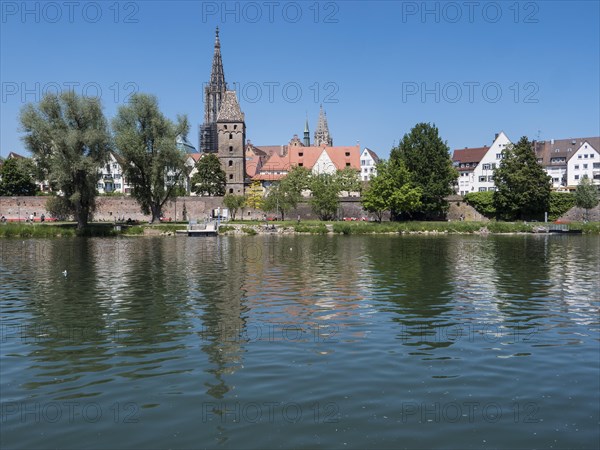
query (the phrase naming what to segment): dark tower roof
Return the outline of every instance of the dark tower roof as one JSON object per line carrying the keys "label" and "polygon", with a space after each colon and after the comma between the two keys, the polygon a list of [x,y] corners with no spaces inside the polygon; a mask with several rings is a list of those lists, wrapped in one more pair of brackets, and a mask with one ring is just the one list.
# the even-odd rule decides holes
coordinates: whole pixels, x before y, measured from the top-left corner
{"label": "dark tower roof", "polygon": [[217,120],[220,122],[244,122],[244,115],[241,110],[237,99],[235,91],[226,91],[218,114]]}
{"label": "dark tower roof", "polygon": [[219,32],[218,26],[216,29],[216,33],[214,49],[214,53],[211,72],[211,77],[210,84],[215,87],[218,87],[219,92],[223,87],[223,90],[226,90],[226,84],[225,80],[220,47]]}

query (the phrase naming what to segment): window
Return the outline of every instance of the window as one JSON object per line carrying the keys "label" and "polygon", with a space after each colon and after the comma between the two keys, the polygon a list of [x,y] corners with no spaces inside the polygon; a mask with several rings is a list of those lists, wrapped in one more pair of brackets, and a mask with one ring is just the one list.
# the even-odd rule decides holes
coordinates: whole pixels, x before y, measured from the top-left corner
{"label": "window", "polygon": [[233,152],[233,147],[231,146],[229,146],[229,152]]}
{"label": "window", "polygon": [[485,176],[479,176],[479,182],[485,182],[487,181],[487,177]]}
{"label": "window", "polygon": [[582,155],[580,153],[578,156],[578,159],[582,159]]}
{"label": "window", "polygon": [[559,178],[553,178],[553,182],[557,183],[558,181],[559,183]]}
{"label": "window", "polygon": [[588,169],[588,164],[583,164],[583,169]]}
{"label": "window", "polygon": [[586,155],[585,153],[584,158],[587,159],[589,155],[587,153]]}
{"label": "window", "polygon": [[350,152],[345,152],[345,156],[348,157],[350,156]]}
{"label": "window", "polygon": [[484,187],[480,187],[479,190],[479,192],[485,192],[487,189]]}
{"label": "window", "polygon": [[299,157],[303,157],[303,152],[299,152],[298,156],[299,154]]}
{"label": "window", "polygon": [[360,164],[363,166],[366,165],[366,164],[365,160],[361,160]]}
{"label": "window", "polygon": [[502,153],[497,153],[496,155],[496,159],[502,159]]}
{"label": "window", "polygon": [[224,129],[227,130],[227,125],[224,125]]}
{"label": "window", "polygon": [[229,138],[230,140],[234,138],[233,137],[232,133],[229,133]]}
{"label": "window", "polygon": [[303,167],[303,163],[301,161],[298,165],[299,167]]}
{"label": "window", "polygon": [[348,161],[346,164],[346,167],[350,167],[351,165]]}
{"label": "window", "polygon": [[575,180],[579,180],[579,175],[575,175],[574,178]]}
{"label": "window", "polygon": [[233,174],[229,174],[229,179],[232,180],[233,180]]}
{"label": "window", "polygon": [[233,161],[231,160],[228,161],[228,165],[229,167],[233,166]]}
{"label": "window", "polygon": [[490,164],[483,164],[482,168],[484,169],[482,170],[490,170]]}
{"label": "window", "polygon": [[488,176],[487,179],[488,182],[493,182],[493,176]]}
{"label": "window", "polygon": [[600,163],[593,163],[593,169],[600,169]]}
{"label": "window", "polygon": [[237,125],[234,125],[234,130],[238,129],[237,128]]}
{"label": "window", "polygon": [[230,195],[231,194],[235,193],[234,192],[234,191],[231,187],[229,190]]}
{"label": "window", "polygon": [[492,163],[491,166],[493,171],[494,170],[496,169],[496,163]]}
{"label": "window", "polygon": [[97,187],[98,189],[102,189],[103,188],[103,184],[102,183],[98,183]]}
{"label": "window", "polygon": [[121,185],[120,183],[116,183],[115,185],[115,189],[121,189]]}

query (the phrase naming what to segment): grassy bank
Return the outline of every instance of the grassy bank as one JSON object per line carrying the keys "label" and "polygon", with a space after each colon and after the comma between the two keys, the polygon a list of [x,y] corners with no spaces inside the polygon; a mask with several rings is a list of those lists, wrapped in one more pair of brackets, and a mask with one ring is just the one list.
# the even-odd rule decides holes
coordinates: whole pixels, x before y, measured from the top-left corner
{"label": "grassy bank", "polygon": [[[317,234],[327,234],[331,228],[334,234],[355,235],[397,233],[461,233],[465,234],[487,232],[494,234],[511,233],[533,233],[535,228],[544,226],[544,223],[500,222],[386,222],[381,223],[367,222],[348,222],[292,221],[282,221],[269,223],[296,233]],[[173,234],[178,230],[186,229],[186,224],[147,224],[128,226],[122,226],[121,230],[116,230],[113,223],[92,223],[82,232],[78,232],[74,223],[30,224],[7,223],[0,225],[0,238],[41,238],[78,236],[93,237],[126,236],[156,235]],[[568,224],[569,230],[578,230],[585,234],[600,234],[600,222],[592,222],[586,223],[575,222]],[[253,226],[259,229],[264,225],[264,221],[244,221],[241,230],[245,235],[255,235],[258,231]],[[235,229],[230,225],[222,225],[219,233],[224,233]]]}
{"label": "grassy bank", "polygon": [[164,224],[152,225],[148,224],[129,226],[122,226],[121,230],[116,230],[114,224],[108,223],[93,223],[80,232],[78,231],[75,223],[69,222],[63,223],[52,223],[36,224],[8,223],[0,225],[0,238],[39,238],[62,237],[71,237],[75,236],[90,237],[132,236],[145,234],[147,230],[155,234],[172,233],[179,229],[185,229],[187,225]]}

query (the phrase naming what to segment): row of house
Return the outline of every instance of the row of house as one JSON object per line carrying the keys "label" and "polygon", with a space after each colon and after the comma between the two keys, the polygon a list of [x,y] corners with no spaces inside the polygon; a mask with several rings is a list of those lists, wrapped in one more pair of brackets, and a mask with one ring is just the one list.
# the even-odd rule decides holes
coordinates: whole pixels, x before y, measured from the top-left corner
{"label": "row of house", "polygon": [[[600,186],[600,137],[590,137],[543,141],[533,141],[533,147],[538,162],[552,179],[552,185],[555,190],[573,191],[586,175],[595,185]],[[489,146],[474,148],[456,149],[453,153],[453,163],[459,173],[455,188],[457,194],[464,195],[473,192],[495,191],[494,174],[495,169],[501,164],[504,149],[512,143],[503,131],[496,134],[493,143]]]}

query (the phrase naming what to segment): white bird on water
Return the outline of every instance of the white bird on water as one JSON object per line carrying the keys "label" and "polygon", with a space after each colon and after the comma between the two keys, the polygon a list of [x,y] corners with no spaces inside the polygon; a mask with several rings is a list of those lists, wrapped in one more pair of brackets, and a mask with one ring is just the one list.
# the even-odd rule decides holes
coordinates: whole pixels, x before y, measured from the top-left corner
{"label": "white bird on water", "polygon": [[61,273],[66,277],[67,275],[67,270],[65,270]]}

